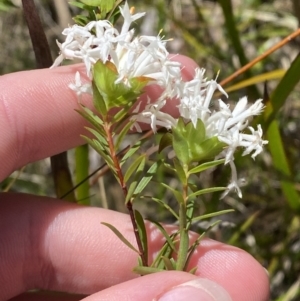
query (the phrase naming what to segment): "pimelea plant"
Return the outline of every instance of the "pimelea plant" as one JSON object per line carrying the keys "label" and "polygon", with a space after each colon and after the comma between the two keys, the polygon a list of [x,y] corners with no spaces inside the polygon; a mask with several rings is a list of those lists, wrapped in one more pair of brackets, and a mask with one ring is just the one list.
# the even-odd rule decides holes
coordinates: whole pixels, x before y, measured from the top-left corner
{"label": "pimelea plant", "polygon": [[[182,80],[181,72],[182,66],[172,59],[166,48],[167,41],[161,36],[136,36],[131,26],[133,22],[142,17],[145,13],[134,14],[126,2],[122,7],[109,2],[105,7],[98,1],[81,1],[73,3],[88,11],[89,17],[78,16],[74,19],[79,23],[63,30],[66,40],[58,45],[61,52],[52,67],[60,65],[64,59],[80,59],[84,64],[89,81],[82,82],[80,72],[76,72],[75,81],[68,86],[78,95],[79,112],[93,127],[87,128],[94,138],[83,137],[103,158],[123,190],[124,200],[129,212],[136,237],[137,249],[112,225],[106,224],[121,240],[139,254],[139,265],[134,269],[137,273],[144,274],[164,270],[188,270],[190,258],[200,241],[202,234],[192,245],[189,240],[188,232],[193,222],[205,218],[205,216],[194,216],[194,201],[201,195],[223,190],[222,198],[233,190],[242,198],[241,185],[244,180],[238,178],[234,160],[235,151],[239,148],[244,148],[243,156],[251,154],[253,159],[261,152],[266,141],[262,139],[262,130],[259,124],[256,129],[249,126],[249,119],[262,112],[263,106],[261,98],[249,106],[246,96],[241,98],[233,109],[219,98],[217,108],[213,110],[211,105],[213,95],[216,90],[228,98],[226,93],[216,80],[205,79],[205,69],[196,68],[194,79],[186,82]],[[179,230],[170,234],[158,222],[154,222],[167,240],[153,262],[148,262],[147,249],[147,237],[144,221],[140,213],[133,209],[134,201],[142,196],[142,192],[152,179],[160,165],[173,171],[180,180],[181,190],[175,190],[165,182],[159,184],[171,191],[178,203],[178,212],[164,201],[151,196],[154,201],[158,202],[179,221]],[[123,152],[121,146],[126,136],[133,128],[141,132],[141,124],[149,124],[154,134],[160,129],[164,129],[157,150],[164,155],[163,149],[167,148],[171,149],[172,159],[164,158],[151,164],[146,164],[147,155],[138,153],[143,140],[139,140]],[[229,165],[231,170],[231,180],[227,187],[210,187],[199,190],[191,179],[205,170],[221,164]],[[139,97],[144,93],[144,87],[156,84],[163,90],[159,99],[149,99],[144,109],[140,109]],[[178,119],[162,111],[163,107],[176,100],[178,111]],[[82,104],[81,97],[85,92],[92,95],[94,109],[91,110]],[[122,29],[118,31],[112,23],[119,13],[123,19]],[[214,217],[225,212],[215,212]]]}

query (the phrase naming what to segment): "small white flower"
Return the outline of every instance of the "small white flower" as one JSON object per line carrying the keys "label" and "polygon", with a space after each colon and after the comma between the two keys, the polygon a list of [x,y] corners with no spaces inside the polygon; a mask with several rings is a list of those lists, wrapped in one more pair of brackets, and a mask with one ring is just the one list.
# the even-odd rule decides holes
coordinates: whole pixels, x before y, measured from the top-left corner
{"label": "small white flower", "polygon": [[[171,128],[176,126],[177,122],[177,120],[170,115],[159,110],[166,104],[166,100],[162,101],[159,101],[155,103],[149,103],[152,101],[148,97],[148,101],[146,106],[144,110],[140,113],[133,117],[136,121],[136,123],[139,122],[150,123],[152,129],[154,133],[157,131],[157,127],[163,127],[167,129],[171,129]],[[136,127],[137,129],[141,127]]]}
{"label": "small white flower", "polygon": [[182,91],[179,108],[180,115],[186,119],[190,119],[196,128],[198,118],[205,122],[209,117],[211,112],[209,108],[210,106],[212,97],[215,90],[219,90],[219,91],[227,96],[226,92],[222,88],[222,87],[213,80],[207,82],[204,77],[205,69],[201,69],[197,68],[195,71],[195,75],[194,79],[189,82],[183,84]]}
{"label": "small white flower", "polygon": [[261,125],[258,125],[258,128],[256,132],[252,127],[248,127],[248,128],[251,132],[251,136],[250,134],[241,134],[242,139],[241,146],[245,148],[245,150],[242,155],[247,155],[253,152],[254,150],[254,153],[250,156],[254,159],[258,154],[262,152],[263,148],[263,145],[268,144],[268,141],[264,140],[262,140],[262,134],[263,134],[262,130]]}
{"label": "small white flower", "polygon": [[240,199],[241,197],[242,199],[242,193],[240,187],[244,186],[246,182],[244,178],[238,179],[237,177],[237,173],[235,165],[233,161],[230,162],[231,172],[231,181],[228,185],[226,189],[221,196],[221,200],[222,199],[228,194],[232,191],[235,191]]}
{"label": "small white flower", "polygon": [[92,91],[91,84],[89,83],[82,84],[80,76],[80,73],[77,71],[75,75],[75,83],[71,83],[69,84],[69,88],[74,91],[75,91],[78,98],[78,102],[80,103],[81,102],[82,94],[92,94]]}
{"label": "small white flower", "polygon": [[140,18],[144,16],[145,15],[144,11],[143,13],[139,13],[132,15],[131,13],[127,2],[125,2],[125,4],[122,9],[122,7],[120,7],[120,11],[124,19],[124,22],[122,27],[121,34],[122,35],[127,33],[131,25],[131,23]]}

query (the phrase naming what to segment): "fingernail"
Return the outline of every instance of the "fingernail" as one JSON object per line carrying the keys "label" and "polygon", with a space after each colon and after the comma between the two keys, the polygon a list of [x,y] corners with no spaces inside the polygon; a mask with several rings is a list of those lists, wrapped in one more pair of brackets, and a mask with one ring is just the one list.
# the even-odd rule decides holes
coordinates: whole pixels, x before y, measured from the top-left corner
{"label": "fingernail", "polygon": [[172,288],[166,292],[162,295],[152,301],[187,301],[185,300],[194,301],[233,301],[225,289],[218,284],[208,279],[204,278],[199,278],[194,280],[187,282]]}

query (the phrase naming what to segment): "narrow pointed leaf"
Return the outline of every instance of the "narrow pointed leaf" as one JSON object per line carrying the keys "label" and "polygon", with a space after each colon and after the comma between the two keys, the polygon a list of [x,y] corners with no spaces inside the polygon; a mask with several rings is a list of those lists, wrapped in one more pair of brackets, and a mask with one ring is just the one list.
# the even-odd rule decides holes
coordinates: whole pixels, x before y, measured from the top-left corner
{"label": "narrow pointed leaf", "polygon": [[134,145],[129,148],[129,149],[125,154],[120,161],[120,165],[122,166],[127,160],[129,158],[137,151],[138,151],[142,144],[142,142],[140,139],[139,141],[134,144]]}
{"label": "narrow pointed leaf", "polygon": [[103,116],[106,116],[107,114],[107,108],[104,100],[102,95],[100,94],[98,89],[94,81],[92,81],[93,95],[93,102],[94,106],[99,113]]}
{"label": "narrow pointed leaf", "polygon": [[131,199],[133,195],[135,189],[137,185],[137,181],[132,182],[129,186],[129,187],[125,200],[125,204],[127,204]]}
{"label": "narrow pointed leaf", "polygon": [[137,170],[141,163],[142,163],[144,167],[146,160],[144,153],[142,155],[136,158],[134,162],[130,164],[130,165],[126,171],[125,175],[124,176],[124,180],[126,184],[127,182],[134,172],[137,172]]}
{"label": "narrow pointed leaf", "polygon": [[[165,268],[164,267],[164,263],[162,259],[162,255],[163,256],[170,258],[171,258],[173,251],[169,244],[166,241],[165,243],[158,254],[156,255],[155,259],[151,265],[151,267],[155,267],[161,269]],[[170,238],[174,244],[176,238],[178,235],[178,230],[177,232],[170,235]]]}
{"label": "narrow pointed leaf", "polygon": [[103,122],[101,119],[90,110],[88,108],[84,108],[81,110],[76,110],[80,115],[93,125],[96,130],[103,135],[105,135],[105,132],[102,126]]}
{"label": "narrow pointed leaf", "polygon": [[177,251],[173,242],[169,234],[168,234],[164,228],[160,223],[155,221],[151,219],[147,219],[156,226],[160,231],[165,238],[167,242],[174,252],[178,252]]}
{"label": "narrow pointed leaf", "polygon": [[111,157],[110,156],[103,148],[97,140],[93,140],[85,136],[81,135],[82,138],[87,141],[87,143],[97,151],[102,157],[112,170],[115,170],[114,165],[114,164]]}
{"label": "narrow pointed leaf", "polygon": [[159,148],[158,153],[159,153],[164,149],[167,147],[172,145],[172,134],[170,133],[165,133],[160,140],[159,144]]}
{"label": "narrow pointed leaf", "polygon": [[182,185],[185,185],[187,181],[187,179],[186,174],[182,165],[180,161],[176,158],[174,158],[173,161],[177,176],[179,177],[180,183],[181,181]]}
{"label": "narrow pointed leaf", "polygon": [[118,137],[115,143],[115,148],[117,151],[120,147],[121,143],[122,143],[124,138],[130,129],[131,127],[134,123],[134,121],[129,121],[123,128],[118,135]]}
{"label": "narrow pointed leaf", "polygon": [[114,232],[115,235],[127,246],[132,250],[137,253],[139,254],[139,251],[124,237],[119,230],[118,230],[112,225],[108,223],[102,222],[100,223],[104,225]]}
{"label": "narrow pointed leaf", "polygon": [[135,219],[138,227],[139,235],[140,236],[143,248],[144,256],[146,258],[146,262],[148,262],[148,242],[146,229],[144,220],[142,216],[139,211],[135,210],[134,213]]}
{"label": "narrow pointed leaf", "polygon": [[190,161],[189,150],[189,145],[187,141],[186,140],[186,134],[184,122],[179,119],[177,126],[173,129],[173,142],[172,140],[173,148],[174,150],[177,158],[184,164],[188,164],[191,160]]}
{"label": "narrow pointed leaf", "polygon": [[[248,79],[244,80],[241,81],[236,84],[226,87],[226,92],[228,93],[234,91],[240,90],[246,87],[260,83],[263,83],[271,80],[278,79],[282,78],[286,72],[286,70],[284,69],[276,69],[278,70],[273,70],[269,72],[263,73],[252,77]],[[215,95],[217,96],[217,92]]]}
{"label": "narrow pointed leaf", "polygon": [[225,214],[232,212],[234,212],[234,209],[226,209],[228,210],[224,210],[220,211],[207,214],[198,216],[193,218],[192,221],[192,223],[200,221],[206,219],[214,217]]}
{"label": "narrow pointed leaf", "polygon": [[172,192],[176,199],[179,203],[184,203],[184,201],[183,197],[181,193],[177,191],[173,188],[166,184],[162,182],[160,182],[158,183]]}
{"label": "narrow pointed leaf", "polygon": [[158,166],[158,162],[153,163],[151,166],[148,170],[146,174],[139,183],[134,192],[134,195],[136,195],[140,194],[151,180],[155,173],[156,173]]}
{"label": "narrow pointed leaf", "polygon": [[167,257],[163,256],[161,257],[165,265],[165,269],[168,270],[175,270],[174,266],[171,260],[172,259],[170,259]]}
{"label": "narrow pointed leaf", "polygon": [[210,168],[216,167],[217,166],[221,164],[224,164],[225,160],[226,159],[221,159],[219,160],[215,160],[210,162],[204,163],[195,167],[190,170],[189,169],[189,174],[192,174],[199,173]]}
{"label": "narrow pointed leaf", "polygon": [[178,220],[179,220],[179,217],[175,212],[168,204],[161,200],[160,199],[149,196],[142,196],[141,199],[145,198],[149,198],[154,201],[161,205],[162,206],[166,209]]}
{"label": "narrow pointed leaf", "polygon": [[193,193],[188,196],[188,199],[191,199],[197,197],[197,196],[205,194],[219,191],[223,191],[226,190],[226,187],[213,187],[211,188],[206,188]]}
{"label": "narrow pointed leaf", "polygon": [[134,272],[138,274],[142,275],[142,276],[151,274],[166,271],[163,269],[152,267],[151,267],[138,266],[134,268],[133,271]]}
{"label": "narrow pointed leaf", "polygon": [[218,224],[222,221],[221,220],[217,220],[219,221],[216,221],[212,224],[200,235],[199,236],[192,245],[189,249],[189,254],[186,261],[185,265],[185,269],[183,270],[186,270],[192,257],[192,256],[196,250],[205,234]]}
{"label": "narrow pointed leaf", "polygon": [[109,152],[108,143],[106,137],[102,135],[97,131],[91,128],[87,127],[85,128],[94,135],[96,139],[101,145],[105,151]]}

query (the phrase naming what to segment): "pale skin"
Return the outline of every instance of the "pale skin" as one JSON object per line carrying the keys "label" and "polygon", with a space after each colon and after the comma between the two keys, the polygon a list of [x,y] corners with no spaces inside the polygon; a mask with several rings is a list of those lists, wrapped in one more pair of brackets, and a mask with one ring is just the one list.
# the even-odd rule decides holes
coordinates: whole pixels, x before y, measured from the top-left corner
{"label": "pale skin", "polygon": [[[207,239],[203,240],[195,253],[192,264],[198,267],[196,276],[182,272],[166,272],[140,277],[131,271],[137,262],[136,254],[121,243],[117,237],[99,221],[110,223],[122,231],[123,235],[134,243],[134,237],[128,215],[98,208],[84,207],[58,200],[39,196],[14,193],[1,193],[0,198],[0,280],[1,284],[0,301],[22,294],[13,300],[79,300],[83,296],[30,296],[24,293],[29,290],[35,288],[89,295],[85,300],[108,300],[112,301],[123,300],[151,300],[172,287],[200,276],[215,281],[228,291],[233,301],[268,301],[269,289],[268,276],[263,268],[251,255],[240,249]],[[6,178],[13,171],[27,164],[75,147],[83,142],[79,135],[83,132],[84,120],[74,110],[77,106],[77,96],[68,88],[68,84],[73,81],[75,72],[79,69],[84,73],[84,69],[77,65],[73,66],[22,72],[7,75],[0,77],[0,136],[1,140],[0,155],[1,160],[0,181]],[[150,255],[158,250],[163,242],[162,238],[152,225],[148,225],[150,244]],[[182,74],[187,79],[191,79],[196,64],[186,57],[177,56],[176,60],[180,60],[185,67]],[[148,93],[152,96],[158,93],[157,89],[148,88]]]}

